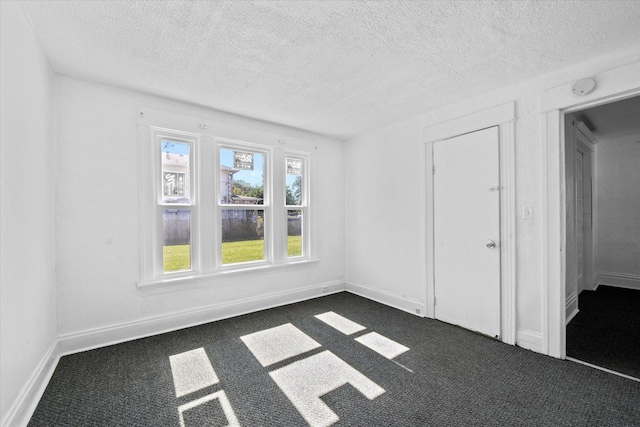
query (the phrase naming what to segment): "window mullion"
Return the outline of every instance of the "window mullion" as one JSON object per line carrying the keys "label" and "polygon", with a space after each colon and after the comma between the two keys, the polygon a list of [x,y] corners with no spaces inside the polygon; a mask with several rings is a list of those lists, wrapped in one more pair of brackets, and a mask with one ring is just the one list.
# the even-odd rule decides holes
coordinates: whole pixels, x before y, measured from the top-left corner
{"label": "window mullion", "polygon": [[286,198],[285,189],[285,176],[283,172],[285,170],[284,161],[284,151],[279,147],[274,150],[272,173],[272,205],[273,255],[274,264],[280,264],[286,262],[287,256],[287,211],[285,205]]}
{"label": "window mullion", "polygon": [[199,259],[200,267],[202,273],[209,273],[215,271],[217,267],[217,255],[218,251],[217,244],[217,222],[219,215],[216,201],[218,196],[216,171],[217,157],[214,141],[212,136],[202,135],[200,145],[198,151],[198,170],[197,174],[198,184],[197,202],[198,220],[198,237]]}
{"label": "window mullion", "polygon": [[313,215],[315,207],[313,208],[314,204],[315,188],[317,184],[317,178],[315,175],[314,164],[315,154],[310,154],[306,158],[305,182],[303,186],[305,194],[304,200],[305,210],[305,219],[303,231],[306,237],[304,243],[305,256],[310,259],[314,258],[316,255],[315,247],[316,227],[316,221]]}

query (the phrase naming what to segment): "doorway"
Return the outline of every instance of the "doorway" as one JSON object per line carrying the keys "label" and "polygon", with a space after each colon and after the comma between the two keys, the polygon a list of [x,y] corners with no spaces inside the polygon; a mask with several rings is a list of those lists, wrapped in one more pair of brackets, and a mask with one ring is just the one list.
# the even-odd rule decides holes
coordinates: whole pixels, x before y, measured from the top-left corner
{"label": "doorway", "polygon": [[564,156],[564,114],[640,95],[638,76],[640,72],[640,62],[635,61],[593,76],[596,86],[592,92],[578,96],[574,95],[572,88],[580,76],[559,86],[551,88],[541,93],[540,102],[542,141],[542,183],[543,194],[541,211],[543,232],[542,241],[542,306],[543,312],[541,352],[562,359],[566,358],[566,239],[565,232],[566,226]]}
{"label": "doorway", "polygon": [[640,351],[640,220],[637,214],[640,210],[640,97],[635,96],[565,114],[566,238],[566,285],[567,303],[566,354],[567,358],[640,379],[640,363],[637,356]]}

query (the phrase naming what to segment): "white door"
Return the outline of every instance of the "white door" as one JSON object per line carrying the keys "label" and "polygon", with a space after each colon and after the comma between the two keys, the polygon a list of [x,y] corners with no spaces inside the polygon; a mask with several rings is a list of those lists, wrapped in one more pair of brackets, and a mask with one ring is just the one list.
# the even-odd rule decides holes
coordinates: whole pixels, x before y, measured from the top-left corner
{"label": "white door", "polygon": [[434,184],[434,269],[435,315],[437,319],[494,337],[500,337],[500,221],[499,131],[497,126],[433,143]]}
{"label": "white door", "polygon": [[582,152],[576,151],[575,178],[576,212],[575,225],[577,268],[577,295],[584,287],[584,187],[583,162],[584,158]]}

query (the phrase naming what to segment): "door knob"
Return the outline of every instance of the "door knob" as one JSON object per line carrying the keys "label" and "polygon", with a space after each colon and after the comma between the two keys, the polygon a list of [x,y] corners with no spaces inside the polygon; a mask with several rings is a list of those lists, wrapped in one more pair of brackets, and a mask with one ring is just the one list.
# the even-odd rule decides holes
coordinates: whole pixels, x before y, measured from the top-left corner
{"label": "door knob", "polygon": [[492,249],[496,247],[496,242],[491,240],[489,240],[486,245],[487,248]]}

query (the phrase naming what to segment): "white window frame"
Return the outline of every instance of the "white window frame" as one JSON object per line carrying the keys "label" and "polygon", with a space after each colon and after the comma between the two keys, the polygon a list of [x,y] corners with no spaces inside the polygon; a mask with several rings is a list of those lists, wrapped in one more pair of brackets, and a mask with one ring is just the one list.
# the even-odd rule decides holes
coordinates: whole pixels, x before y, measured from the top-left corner
{"label": "white window frame", "polygon": [[[273,237],[273,205],[272,201],[273,195],[273,170],[272,166],[273,160],[273,148],[257,144],[221,138],[217,138],[215,142],[215,158],[216,188],[214,192],[216,204],[216,228],[214,232],[216,245],[216,266],[218,271],[230,271],[267,266],[274,264]],[[227,149],[235,151],[245,151],[262,154],[264,158],[263,173],[263,205],[225,204],[221,202],[219,179],[220,175],[220,149]],[[260,261],[252,261],[229,264],[222,264],[222,238],[221,234],[222,224],[222,210],[263,210],[265,215],[264,230],[264,259]]]}
{"label": "white window frame", "polygon": [[[160,286],[174,286],[178,289],[195,282],[199,287],[204,283],[216,283],[216,278],[234,274],[242,274],[275,268],[287,268],[316,262],[314,247],[312,199],[312,152],[286,149],[277,145],[281,140],[267,134],[263,135],[248,130],[247,138],[261,142],[261,144],[218,136],[219,130],[208,131],[205,125],[199,124],[199,131],[191,132],[183,130],[195,128],[184,126],[185,118],[148,109],[139,109],[138,137],[140,220],[140,280],[137,286],[141,288]],[[264,174],[264,201],[262,205],[222,204],[220,194],[220,148],[226,148],[258,152],[265,155]],[[222,265],[221,235],[222,217],[221,213],[223,209],[265,210],[265,260]],[[161,138],[190,143],[190,204],[161,204],[162,190]],[[168,208],[173,209],[189,209],[191,222],[191,269],[164,273],[162,255],[162,210]],[[286,157],[303,159],[303,206],[286,206]],[[287,257],[287,209],[303,210],[303,256]],[[164,120],[149,120],[143,115],[148,111]],[[158,122],[166,122],[171,128],[155,126]]]}
{"label": "white window frame", "polygon": [[[302,170],[302,198],[301,205],[286,205],[286,182],[283,183],[284,199],[283,203],[285,219],[284,218],[285,229],[283,233],[285,238],[285,248],[284,252],[286,260],[289,262],[308,259],[311,251],[311,239],[310,226],[311,222],[309,204],[310,206],[310,199],[309,195],[310,191],[309,179],[310,157],[308,153],[304,153],[286,149],[283,153],[283,164],[282,166],[283,176],[286,180],[286,159],[291,158],[302,160],[303,165]],[[302,211],[302,228],[301,232],[302,238],[302,255],[288,257],[288,210],[298,210]]]}
{"label": "white window frame", "polygon": [[[169,280],[192,276],[200,272],[199,257],[198,197],[198,186],[196,178],[198,174],[198,154],[200,142],[200,135],[157,127],[150,127],[146,129],[148,133],[143,144],[147,146],[140,158],[144,159],[141,170],[146,177],[142,177],[141,182],[145,184],[140,186],[141,213],[140,227],[145,230],[146,237],[142,243],[146,250],[141,251],[141,277],[145,280],[161,277],[165,280]],[[189,162],[190,198],[190,204],[171,204],[163,203],[162,188],[161,139],[169,139],[173,141],[190,144]],[[163,272],[163,247],[162,243],[163,233],[162,215],[164,209],[186,209],[190,211],[190,235],[191,269],[168,272]]]}

